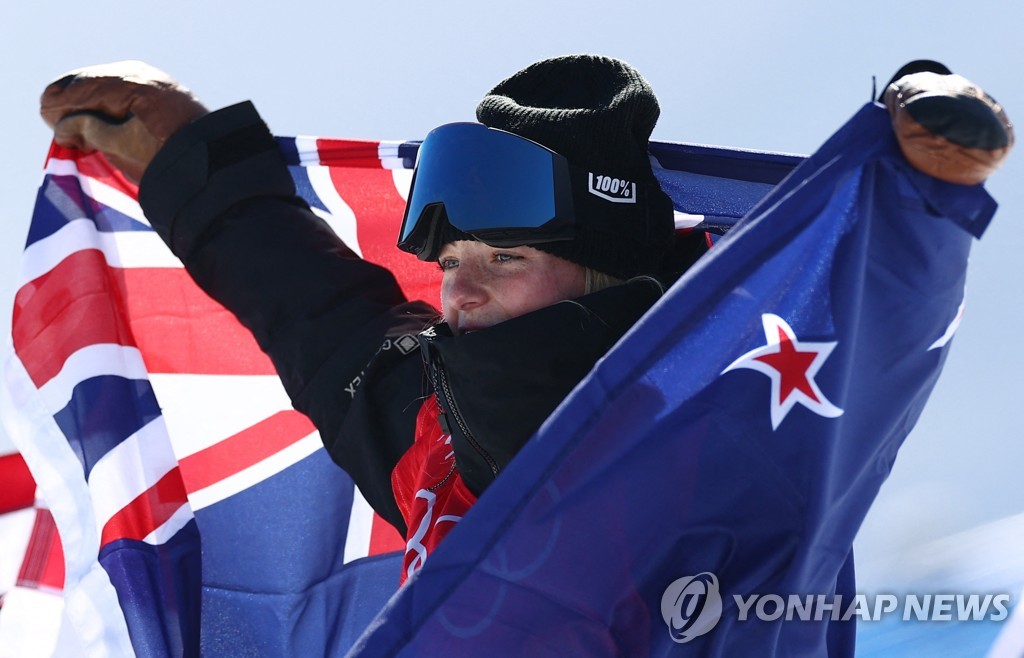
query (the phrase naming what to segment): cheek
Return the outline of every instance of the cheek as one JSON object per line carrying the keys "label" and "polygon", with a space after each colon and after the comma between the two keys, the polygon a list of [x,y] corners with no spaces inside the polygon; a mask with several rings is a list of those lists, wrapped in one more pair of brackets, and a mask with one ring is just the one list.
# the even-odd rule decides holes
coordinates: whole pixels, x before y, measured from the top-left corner
{"label": "cheek", "polygon": [[565,263],[548,273],[547,286],[556,301],[576,298],[584,295],[586,284],[586,275],[583,267],[572,263]]}
{"label": "cheek", "polygon": [[507,309],[516,315],[520,315],[535,310],[566,300],[582,296],[585,286],[585,275],[582,268],[571,267],[539,273],[535,276],[529,277],[512,282],[504,292],[503,298]]}
{"label": "cheek", "polygon": [[450,303],[451,295],[450,291],[451,287],[451,283],[449,277],[443,277],[440,289],[440,306],[442,313],[445,317],[447,319],[449,315],[451,305]]}

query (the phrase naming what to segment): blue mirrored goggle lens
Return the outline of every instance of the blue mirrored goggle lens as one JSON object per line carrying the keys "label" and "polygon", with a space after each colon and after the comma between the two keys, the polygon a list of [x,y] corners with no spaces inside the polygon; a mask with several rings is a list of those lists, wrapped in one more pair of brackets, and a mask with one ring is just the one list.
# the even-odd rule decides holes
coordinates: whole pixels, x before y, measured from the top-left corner
{"label": "blue mirrored goggle lens", "polygon": [[539,228],[555,219],[558,213],[556,188],[559,168],[566,169],[564,158],[537,144],[507,132],[488,128],[480,124],[462,123],[441,126],[430,133],[420,147],[414,181],[408,201],[399,241],[403,249],[416,250],[414,232],[425,236],[427,232],[421,223],[432,221],[436,214],[431,210],[443,204],[449,223],[461,231],[484,237],[490,233],[512,232]]}

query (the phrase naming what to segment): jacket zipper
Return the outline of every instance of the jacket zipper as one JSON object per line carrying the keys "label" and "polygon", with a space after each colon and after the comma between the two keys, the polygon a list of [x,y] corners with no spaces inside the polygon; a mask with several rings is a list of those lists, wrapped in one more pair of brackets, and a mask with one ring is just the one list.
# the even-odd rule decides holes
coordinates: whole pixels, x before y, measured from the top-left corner
{"label": "jacket zipper", "polygon": [[427,489],[430,491],[434,492],[448,481],[455,472],[456,464],[453,458],[452,464],[448,473],[439,481]]}
{"label": "jacket zipper", "polygon": [[[499,469],[496,462],[474,437],[460,414],[444,371],[437,358],[432,355],[432,377],[435,390],[441,394],[450,413],[470,444],[486,461],[493,475],[497,476]],[[444,408],[441,413],[445,413]]]}

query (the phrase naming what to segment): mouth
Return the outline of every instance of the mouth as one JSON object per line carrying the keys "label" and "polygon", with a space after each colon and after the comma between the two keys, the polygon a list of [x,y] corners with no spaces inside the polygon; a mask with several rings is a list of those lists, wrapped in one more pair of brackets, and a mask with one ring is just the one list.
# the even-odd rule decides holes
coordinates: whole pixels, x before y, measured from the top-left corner
{"label": "mouth", "polygon": [[487,329],[500,323],[506,319],[499,316],[496,318],[489,314],[485,316],[475,314],[471,317],[465,317],[457,318],[455,322],[451,325],[456,334],[465,334],[472,333]]}
{"label": "mouth", "polygon": [[463,335],[475,332],[486,328],[486,325],[477,325],[462,325],[457,328],[457,332],[459,335]]}

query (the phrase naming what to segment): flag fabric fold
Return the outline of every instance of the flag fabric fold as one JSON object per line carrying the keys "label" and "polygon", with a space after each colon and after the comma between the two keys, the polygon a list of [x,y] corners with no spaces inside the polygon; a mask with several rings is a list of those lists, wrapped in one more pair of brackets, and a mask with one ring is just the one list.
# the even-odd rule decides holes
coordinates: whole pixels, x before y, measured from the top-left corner
{"label": "flag fabric fold", "polygon": [[[812,158],[665,143],[651,144],[657,175],[674,202],[679,230],[706,232],[711,243],[743,216],[750,215],[690,271],[569,397],[410,584],[373,620],[397,588],[401,541],[369,508],[347,476],[330,462],[308,420],[293,411],[268,361],[232,316],[197,289],[140,213],[135,188],[98,155],[51,149],[28,238],[0,396],[0,413],[53,514],[65,554],[64,614],[85,656],[344,655],[371,621],[352,655],[663,653],[682,646],[709,656],[774,645],[779,654],[849,642],[849,629],[730,623],[728,603],[717,628],[684,646],[671,639],[658,604],[666,586],[679,577],[714,571],[724,594],[757,590],[827,592],[849,588],[851,539],[935,381],[959,315],[969,234],[980,235],[995,207],[983,190],[944,185],[908,170],[893,144],[883,109],[869,105]],[[277,138],[299,192],[358,255],[391,268],[409,298],[437,300],[437,270],[393,248],[418,144],[301,138]]]}

